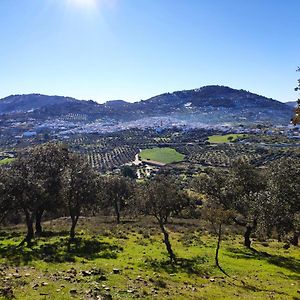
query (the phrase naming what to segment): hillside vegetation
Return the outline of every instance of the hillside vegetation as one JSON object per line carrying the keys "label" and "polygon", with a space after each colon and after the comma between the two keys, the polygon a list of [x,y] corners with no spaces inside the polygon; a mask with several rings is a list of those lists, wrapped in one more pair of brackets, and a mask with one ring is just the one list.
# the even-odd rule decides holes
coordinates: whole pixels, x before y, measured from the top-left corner
{"label": "hillside vegetation", "polygon": [[[154,174],[137,179],[134,167],[127,165],[113,172],[101,173],[91,167],[83,156],[73,152],[63,143],[47,143],[24,149],[11,164],[1,165],[0,173],[0,299],[7,299],[154,299],[299,299],[300,266],[299,261],[300,207],[300,158],[296,156],[280,156],[267,164],[263,168],[255,166],[245,159],[232,160],[220,167],[201,167],[194,174],[180,171],[186,162],[165,165]],[[201,146],[193,143],[192,148]]]}
{"label": "hillside vegetation", "polygon": [[[19,250],[18,245],[22,239],[23,227],[16,227],[1,233],[0,250],[1,275],[0,288],[10,285],[16,300],[55,299],[171,299],[295,299],[299,298],[298,286],[300,275],[299,250],[295,247],[285,250],[283,244],[272,240],[265,242],[254,241],[253,246],[257,252],[245,249],[241,242],[241,236],[232,234],[228,228],[220,255],[222,266],[231,277],[225,276],[214,264],[214,251],[216,240],[212,232],[206,231],[207,226],[203,223],[174,220],[169,226],[172,243],[178,257],[178,264],[171,264],[167,258],[159,232],[152,219],[133,221],[129,219],[116,227],[110,218],[83,218],[79,221],[78,238],[69,252],[67,233],[69,221],[61,219],[45,223],[45,236],[38,238],[31,249]],[[3,295],[0,299],[7,299]]]}

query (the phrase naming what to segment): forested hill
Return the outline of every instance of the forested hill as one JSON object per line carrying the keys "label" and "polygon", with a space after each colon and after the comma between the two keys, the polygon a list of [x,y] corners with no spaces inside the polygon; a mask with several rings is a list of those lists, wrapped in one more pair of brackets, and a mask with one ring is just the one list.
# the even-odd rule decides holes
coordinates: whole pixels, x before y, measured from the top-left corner
{"label": "forested hill", "polygon": [[21,114],[40,119],[44,119],[63,116],[72,113],[79,113],[87,116],[86,120],[91,120],[104,117],[122,121],[123,120],[134,120],[147,117],[172,116],[181,119],[206,123],[233,122],[250,121],[248,122],[261,121],[276,123],[288,123],[292,113],[292,109],[290,105],[246,91],[233,89],[229,87],[216,86],[207,86],[197,89],[180,91],[162,94],[139,102],[131,103],[121,100],[108,101],[102,105],[92,100],[86,101],[82,101],[69,97],[53,96],[49,96],[37,94],[19,95],[13,95],[0,100],[0,114],[12,115],[15,114]]}

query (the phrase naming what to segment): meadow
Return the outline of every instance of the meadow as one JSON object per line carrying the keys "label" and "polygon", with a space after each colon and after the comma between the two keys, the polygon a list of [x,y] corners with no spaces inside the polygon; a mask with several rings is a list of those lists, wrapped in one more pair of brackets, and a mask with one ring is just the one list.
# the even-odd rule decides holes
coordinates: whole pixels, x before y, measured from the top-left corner
{"label": "meadow", "polygon": [[97,299],[259,299],[300,299],[300,252],[296,247],[284,248],[284,244],[273,240],[261,242],[255,239],[253,243],[254,251],[244,248],[238,228],[227,228],[221,248],[220,263],[229,276],[225,276],[215,265],[214,261],[216,238],[207,225],[195,220],[173,220],[168,226],[171,242],[178,258],[177,263],[170,263],[158,227],[151,218],[129,219],[117,225],[108,217],[80,218],[76,241],[69,245],[68,234],[69,221],[66,217],[44,223],[45,231],[42,237],[37,238],[31,248],[19,247],[25,228],[18,226],[3,229],[0,233],[0,295],[0,299]]}

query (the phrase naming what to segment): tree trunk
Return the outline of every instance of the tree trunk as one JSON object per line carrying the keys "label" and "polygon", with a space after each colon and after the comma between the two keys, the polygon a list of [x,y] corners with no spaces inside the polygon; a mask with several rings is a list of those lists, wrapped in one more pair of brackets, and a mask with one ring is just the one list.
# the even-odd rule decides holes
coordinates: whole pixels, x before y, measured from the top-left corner
{"label": "tree trunk", "polygon": [[218,238],[216,250],[215,257],[215,258],[216,265],[219,269],[220,267],[218,259],[219,251],[221,242],[222,230],[222,224],[219,225],[218,234]]}
{"label": "tree trunk", "polygon": [[118,203],[118,201],[115,201],[114,204],[115,211],[117,224],[121,223],[120,222],[120,211]]}
{"label": "tree trunk", "polygon": [[290,243],[294,246],[298,246],[299,244],[299,233],[298,231],[294,231],[293,236],[290,241]]}
{"label": "tree trunk", "polygon": [[170,243],[169,239],[169,235],[165,228],[163,223],[161,221],[159,224],[162,232],[164,236],[164,242],[166,246],[166,248],[170,258],[170,260],[176,262],[176,257],[172,249],[171,243]]}
{"label": "tree trunk", "polygon": [[41,224],[42,218],[44,211],[44,210],[45,209],[41,208],[39,209],[38,209],[36,213],[35,228],[36,231],[35,232],[36,235],[39,236],[41,235],[43,230],[42,231],[42,226]]}
{"label": "tree trunk", "polygon": [[75,228],[77,224],[79,218],[79,214],[78,216],[72,215],[71,218],[72,223],[70,231],[70,239],[73,240],[74,240],[75,236]]}
{"label": "tree trunk", "polygon": [[258,221],[254,220],[252,225],[248,225],[246,226],[246,230],[244,234],[244,246],[248,247],[247,248],[251,249],[251,242],[250,238],[252,231],[256,228],[257,224],[257,222]]}
{"label": "tree trunk", "polygon": [[219,226],[217,233],[218,237],[217,245],[215,255],[215,261],[216,265],[222,273],[223,273],[227,276],[229,277],[229,276],[222,268],[219,263],[219,251],[222,239],[222,223],[220,223]]}
{"label": "tree trunk", "polygon": [[251,248],[251,243],[250,236],[253,228],[251,227],[253,226],[246,226],[246,230],[244,234],[244,246],[248,247],[246,248]]}
{"label": "tree trunk", "polygon": [[27,230],[27,234],[25,238],[21,243],[20,245],[22,245],[26,242],[28,246],[31,246],[32,242],[32,240],[34,237],[34,227],[33,229],[34,214],[27,211],[26,210],[25,215]]}

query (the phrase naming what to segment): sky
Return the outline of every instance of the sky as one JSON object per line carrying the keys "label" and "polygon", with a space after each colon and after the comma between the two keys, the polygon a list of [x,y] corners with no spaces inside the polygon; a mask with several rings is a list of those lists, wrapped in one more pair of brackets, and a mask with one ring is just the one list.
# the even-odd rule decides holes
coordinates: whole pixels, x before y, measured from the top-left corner
{"label": "sky", "polygon": [[101,103],[108,100],[119,99],[130,101],[138,101],[166,92],[197,88],[207,85],[224,85],[239,89],[243,89],[282,101],[296,100],[298,95],[294,90],[300,73],[295,71],[300,62],[300,0],[294,0],[133,0],[0,0],[0,98],[13,94],[39,93],[43,94],[69,96],[79,99],[92,99]]}

